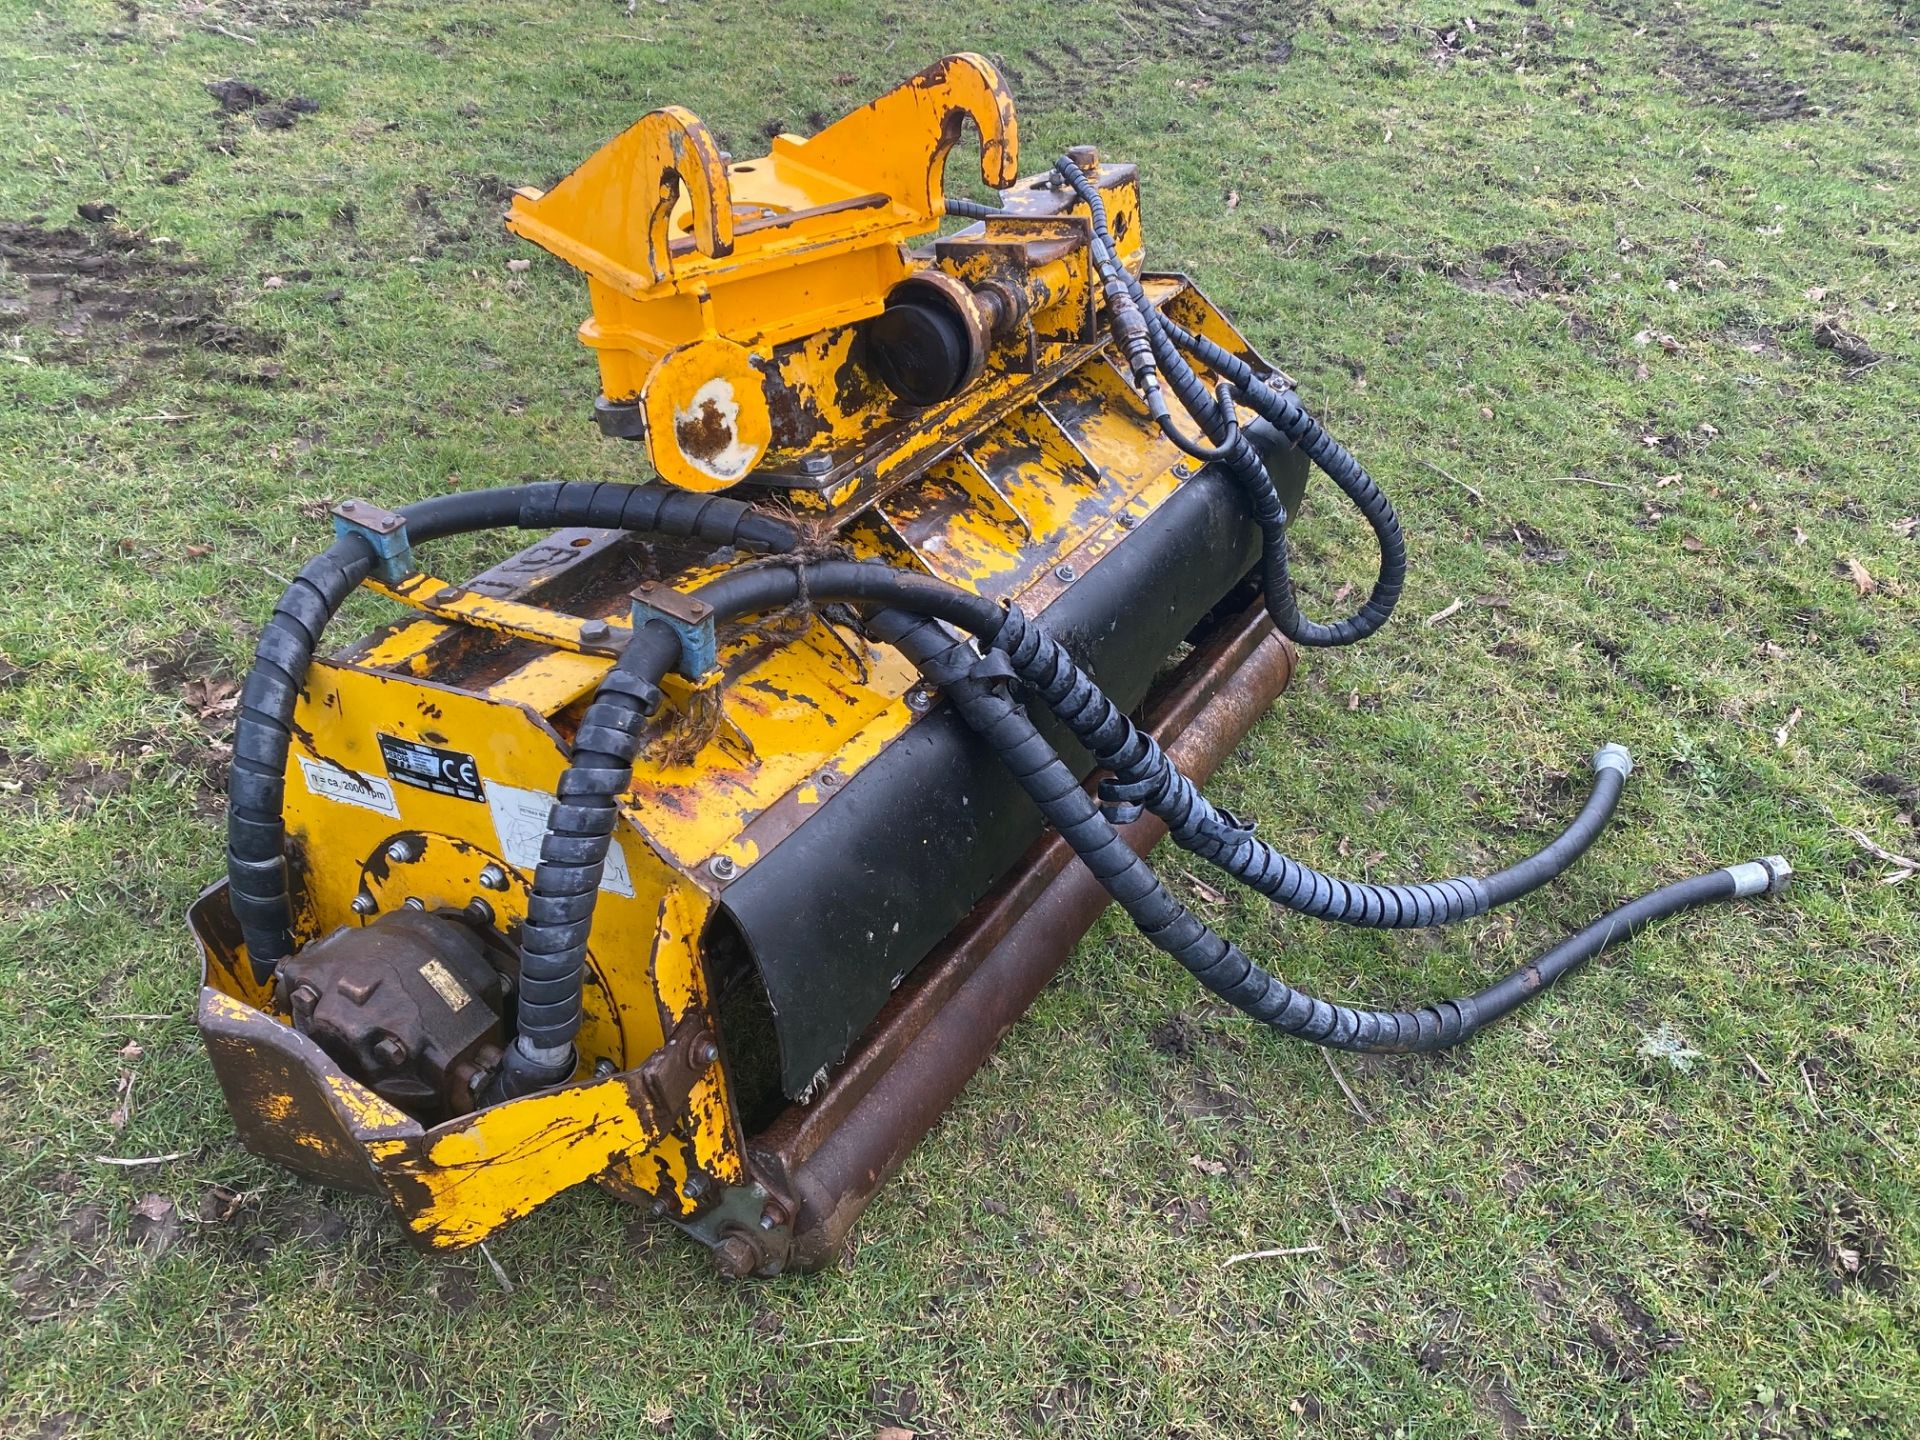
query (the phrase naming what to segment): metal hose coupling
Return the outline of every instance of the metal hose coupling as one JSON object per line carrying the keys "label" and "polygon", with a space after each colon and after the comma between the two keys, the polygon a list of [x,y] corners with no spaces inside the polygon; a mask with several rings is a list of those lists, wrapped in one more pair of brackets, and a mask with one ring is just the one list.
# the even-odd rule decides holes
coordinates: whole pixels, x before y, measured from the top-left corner
{"label": "metal hose coupling", "polygon": [[1776,854],[1726,867],[1724,872],[1733,879],[1735,897],[1745,897],[1760,894],[1777,895],[1785,889],[1794,872],[1790,863],[1785,857]]}

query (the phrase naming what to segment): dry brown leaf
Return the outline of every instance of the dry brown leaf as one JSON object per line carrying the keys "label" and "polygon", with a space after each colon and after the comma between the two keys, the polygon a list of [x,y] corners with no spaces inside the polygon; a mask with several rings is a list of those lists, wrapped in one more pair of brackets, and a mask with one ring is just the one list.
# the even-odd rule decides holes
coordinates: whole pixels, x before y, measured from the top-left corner
{"label": "dry brown leaf", "polygon": [[917,1432],[903,1426],[895,1425],[888,1425],[881,1428],[875,1432],[874,1440],[915,1440]]}
{"label": "dry brown leaf", "polygon": [[1913,538],[1920,533],[1920,516],[1909,516],[1899,518],[1892,522],[1892,528],[1897,536],[1901,538]]}
{"label": "dry brown leaf", "polygon": [[122,1071],[116,1085],[117,1102],[108,1118],[109,1127],[117,1132],[125,1129],[132,1115],[132,1095],[136,1075],[131,1071]]}
{"label": "dry brown leaf", "polygon": [[169,1197],[151,1192],[137,1200],[132,1208],[131,1232],[136,1241],[152,1253],[157,1254],[169,1247],[180,1236],[181,1224],[176,1206]]}
{"label": "dry brown leaf", "polygon": [[1861,562],[1856,558],[1848,557],[1845,562],[1848,574],[1854,585],[1859,596],[1864,597],[1872,594],[1877,589],[1877,583]]}
{"label": "dry brown leaf", "polygon": [[1208,1159],[1198,1155],[1189,1156],[1189,1164],[1199,1172],[1214,1177],[1222,1177],[1229,1173],[1229,1166],[1223,1162]]}
{"label": "dry brown leaf", "polygon": [[232,680],[220,677],[206,677],[188,680],[182,690],[183,698],[202,720],[210,722],[230,716],[238,709],[240,686]]}
{"label": "dry brown leaf", "polygon": [[192,559],[203,558],[212,553],[212,546],[203,544],[189,544],[184,549],[185,558]]}
{"label": "dry brown leaf", "polygon": [[1699,553],[1704,549],[1704,544],[1698,537],[1690,533],[1683,536],[1681,542],[1681,547],[1688,552]]}
{"label": "dry brown leaf", "polygon": [[1238,190],[1230,190],[1226,199],[1225,206],[1229,211],[1237,208],[1240,202],[1240,196]]}
{"label": "dry brown leaf", "polygon": [[1802,718],[1803,714],[1802,708],[1796,706],[1776,730],[1773,737],[1776,748],[1784,748],[1792,731]]}

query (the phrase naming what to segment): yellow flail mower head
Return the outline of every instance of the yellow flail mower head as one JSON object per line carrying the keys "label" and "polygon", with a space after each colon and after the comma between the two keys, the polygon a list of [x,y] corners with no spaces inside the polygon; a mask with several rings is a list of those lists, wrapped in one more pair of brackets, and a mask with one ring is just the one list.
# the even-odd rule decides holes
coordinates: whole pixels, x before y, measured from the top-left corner
{"label": "yellow flail mower head", "polygon": [[[1362,640],[1388,618],[1402,585],[1405,554],[1392,506],[1232,325],[1180,274],[1146,272],[1137,172],[1080,148],[1022,179],[1013,101],[986,60],[956,54],[811,137],[777,136],[767,156],[735,161],[686,110],[653,111],[548,193],[520,192],[507,224],[587,275],[604,432],[643,442],[657,481],[560,481],[425,499],[395,512],[362,500],[336,506],[334,544],[300,571],[263,632],[235,726],[227,873],[190,911],[205,962],[198,1023],[247,1147],[318,1181],[382,1196],[423,1248],[460,1248],[589,1179],[683,1227],[736,1276],[831,1264],[860,1212],[1112,900],[1201,983],[1279,1032],[1350,1049],[1408,1050],[1453,1044],[1640,925],[1694,904],[1779,886],[1784,861],[1749,862],[1642,897],[1480,994],[1398,1011],[1335,1006],[1295,991],[1171,899],[1141,857],[1164,835],[1280,903],[1332,922],[1393,927],[1462,920],[1544,884],[1594,841],[1630,769],[1623,749],[1602,747],[1590,803],[1546,849],[1497,875],[1393,886],[1335,880],[1280,854],[1196,788],[1287,684],[1296,647]],[[1285,540],[1311,464],[1359,508],[1379,542],[1380,573],[1364,606],[1337,623],[1310,621],[1295,606]],[[431,576],[415,547],[496,527],[536,532],[532,545],[462,584]],[[402,603],[409,615],[322,658],[322,630],[361,585]],[[945,198],[945,162],[971,128],[993,204]]]}

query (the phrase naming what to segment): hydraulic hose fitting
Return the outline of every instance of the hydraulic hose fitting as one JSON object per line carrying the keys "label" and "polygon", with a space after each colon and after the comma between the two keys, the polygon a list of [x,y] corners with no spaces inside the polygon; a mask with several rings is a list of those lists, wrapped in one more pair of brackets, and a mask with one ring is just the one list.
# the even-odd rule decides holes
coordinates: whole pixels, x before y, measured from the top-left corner
{"label": "hydraulic hose fitting", "polygon": [[1593,758],[1593,766],[1596,774],[1612,769],[1618,771],[1624,779],[1632,774],[1633,764],[1631,754],[1625,746],[1614,742],[1608,742],[1598,749]]}
{"label": "hydraulic hose fitting", "polygon": [[1727,867],[1724,872],[1731,877],[1735,887],[1734,894],[1740,898],[1760,894],[1776,895],[1785,889],[1794,872],[1790,863],[1782,855],[1772,855]]}

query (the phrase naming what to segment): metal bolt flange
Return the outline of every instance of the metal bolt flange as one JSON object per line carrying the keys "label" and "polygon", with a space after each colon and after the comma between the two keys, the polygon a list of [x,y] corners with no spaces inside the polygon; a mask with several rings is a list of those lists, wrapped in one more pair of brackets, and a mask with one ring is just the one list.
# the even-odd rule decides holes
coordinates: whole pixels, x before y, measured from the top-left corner
{"label": "metal bolt flange", "polygon": [[1078,578],[1078,572],[1072,564],[1061,564],[1054,569],[1055,578],[1064,583],[1071,583]]}
{"label": "metal bolt flange", "polygon": [[716,879],[724,882],[732,880],[739,874],[740,867],[734,859],[725,855],[715,855],[709,861],[707,867],[710,874]]}

